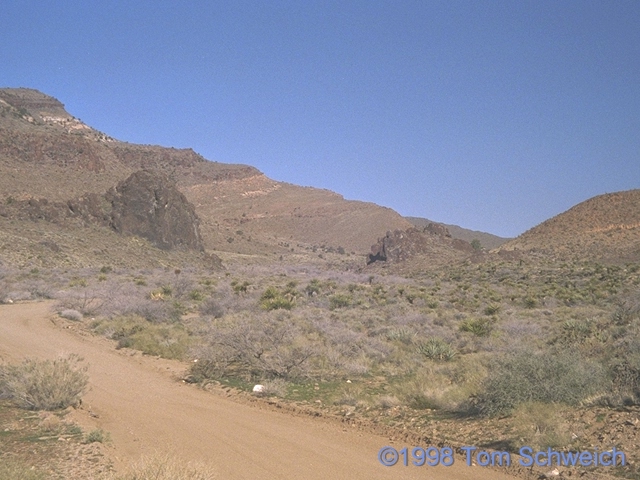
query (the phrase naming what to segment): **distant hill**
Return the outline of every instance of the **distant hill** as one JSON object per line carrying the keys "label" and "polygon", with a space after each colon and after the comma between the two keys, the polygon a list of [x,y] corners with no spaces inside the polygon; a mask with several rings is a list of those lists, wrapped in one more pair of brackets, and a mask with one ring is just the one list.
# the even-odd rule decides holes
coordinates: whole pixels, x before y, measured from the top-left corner
{"label": "distant hill", "polygon": [[[61,102],[36,90],[20,88],[16,89],[0,89],[0,203],[23,202],[45,202],[64,203],[87,194],[102,195],[137,171],[144,169],[158,170],[174,182],[185,197],[195,207],[204,248],[211,251],[251,254],[276,254],[298,252],[344,251],[365,254],[377,240],[391,230],[411,228],[411,224],[395,211],[370,203],[346,200],[338,194],[326,190],[298,186],[272,180],[253,167],[209,161],[190,149],[178,149],[121,142],[88,126],[67,112]],[[0,219],[0,228],[7,242],[0,246],[0,257],[19,237],[21,231],[30,231],[28,219],[14,216],[20,209],[10,209]],[[71,264],[85,264],[77,258],[79,250],[61,240],[61,256],[69,255]],[[109,250],[109,244],[99,244],[99,235],[93,248],[86,248],[85,257]],[[50,232],[47,222],[39,220],[40,237]]]}
{"label": "distant hill", "polygon": [[616,263],[633,262],[640,262],[640,189],[599,195],[583,202],[531,229],[500,247],[501,251],[518,251],[560,260],[593,260]]}
{"label": "distant hill", "polygon": [[495,249],[511,239],[501,237],[488,233],[466,229],[456,225],[443,224],[441,223],[418,217],[405,217],[409,222],[418,227],[425,227],[430,223],[434,223],[442,225],[446,227],[453,238],[463,240],[470,243],[474,240],[478,240],[483,248],[487,250]]}

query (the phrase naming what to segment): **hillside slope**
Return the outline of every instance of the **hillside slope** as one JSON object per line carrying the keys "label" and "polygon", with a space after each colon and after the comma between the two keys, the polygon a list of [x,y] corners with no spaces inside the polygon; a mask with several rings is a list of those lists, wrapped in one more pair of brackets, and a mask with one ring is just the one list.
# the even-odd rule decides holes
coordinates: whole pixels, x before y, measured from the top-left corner
{"label": "hillside slope", "polygon": [[140,169],[160,170],[172,179],[189,201],[194,204],[201,222],[202,240],[206,249],[251,254],[280,253],[292,250],[309,251],[319,248],[343,249],[348,252],[365,253],[375,241],[389,230],[410,228],[411,224],[393,210],[369,203],[346,200],[338,194],[325,190],[297,186],[271,180],[252,166],[227,164],[209,161],[191,150],[132,144],[116,140],[88,126],[68,113],[59,101],[38,91],[29,89],[0,89],[0,202],[37,198],[61,203],[88,193],[101,194]]}
{"label": "hillside slope", "polygon": [[615,263],[622,263],[640,260],[640,190],[630,190],[597,196],[585,201],[531,229],[500,247],[500,251],[521,251],[536,255],[545,255],[554,259],[571,260],[596,260]]}

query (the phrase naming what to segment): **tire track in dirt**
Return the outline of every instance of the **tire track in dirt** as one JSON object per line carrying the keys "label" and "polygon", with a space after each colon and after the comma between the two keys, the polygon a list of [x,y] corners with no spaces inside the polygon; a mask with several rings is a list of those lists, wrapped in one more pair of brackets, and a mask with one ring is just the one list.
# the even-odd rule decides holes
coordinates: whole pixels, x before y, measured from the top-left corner
{"label": "tire track in dirt", "polygon": [[[345,429],[332,423],[244,405],[175,381],[171,377],[178,364],[140,356],[127,356],[113,348],[112,342],[59,327],[50,312],[51,301],[0,306],[0,357],[7,361],[18,361],[26,357],[53,358],[62,353],[78,353],[88,362],[91,390],[84,396],[80,423],[89,422],[109,432],[113,441],[113,457],[117,467],[138,460],[141,454],[168,453],[187,460],[212,464],[221,479],[248,479],[259,478],[282,479],[385,479],[412,478],[497,480],[514,478],[501,471],[466,466],[458,456],[453,467],[420,467],[408,466],[383,467],[377,460],[377,451],[389,443],[398,448],[411,445],[392,444],[386,437]],[[88,417],[89,410],[99,417]]]}

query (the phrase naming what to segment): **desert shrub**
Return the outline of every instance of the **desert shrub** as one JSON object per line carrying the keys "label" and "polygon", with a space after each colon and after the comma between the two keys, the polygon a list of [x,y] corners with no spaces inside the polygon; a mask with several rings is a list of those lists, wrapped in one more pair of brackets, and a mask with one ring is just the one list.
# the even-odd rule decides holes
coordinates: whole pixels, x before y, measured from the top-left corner
{"label": "desert shrub", "polygon": [[58,301],[55,307],[60,310],[75,310],[86,316],[95,316],[101,310],[105,303],[105,298],[102,290],[94,287],[84,287],[82,288],[76,288],[62,292],[58,296]]}
{"label": "desert shrub", "polygon": [[217,300],[213,298],[210,298],[205,301],[199,306],[199,311],[201,315],[214,317],[215,318],[220,318],[225,314],[224,309]]}
{"label": "desert shrub", "polygon": [[488,336],[491,332],[493,328],[493,323],[491,319],[485,318],[479,318],[477,319],[466,319],[462,321],[459,327],[460,331],[468,332],[476,336]]}
{"label": "desert shrub", "polygon": [[178,458],[165,455],[147,458],[144,458],[137,463],[128,468],[124,474],[114,474],[109,480],[212,480],[218,478],[217,474],[209,467],[202,464],[196,464],[190,463]]}
{"label": "desert shrub", "polygon": [[298,323],[283,319],[273,315],[265,315],[261,318],[233,315],[216,321],[211,324],[209,333],[205,336],[205,345],[197,351],[198,362],[192,364],[191,372],[195,379],[215,378],[230,375],[240,376],[249,379],[263,379],[276,378],[291,379],[308,375],[308,362],[315,355],[315,350],[307,339]]}
{"label": "desert shrub", "polygon": [[414,332],[409,329],[405,327],[397,327],[389,330],[386,335],[386,338],[391,341],[397,341],[409,345],[411,344],[416,336]]}
{"label": "desert shrub", "polygon": [[377,400],[378,406],[382,409],[387,409],[395,407],[401,404],[400,400],[396,397],[392,395],[381,395]]}
{"label": "desert shrub", "polygon": [[321,281],[318,279],[312,279],[309,283],[305,288],[305,292],[306,292],[308,296],[314,296],[320,294],[322,285]]}
{"label": "desert shrub", "polygon": [[408,394],[404,396],[404,401],[410,408],[418,410],[437,410],[440,408],[440,404],[437,399],[427,393],[423,391],[417,390]]}
{"label": "desert shrub", "polygon": [[457,352],[448,342],[440,338],[432,337],[418,346],[418,352],[431,360],[442,361],[449,361],[453,359]]}
{"label": "desert shrub", "polygon": [[204,295],[201,291],[197,290],[192,290],[189,294],[189,298],[194,301],[198,302],[203,300],[204,299]]}
{"label": "desert shrub", "polygon": [[333,310],[340,308],[344,308],[349,306],[351,304],[352,298],[350,295],[342,294],[336,294],[329,297],[330,305],[330,309]]}
{"label": "desert shrub", "polygon": [[582,357],[577,351],[566,350],[559,351],[533,352],[526,349],[499,357],[490,368],[484,391],[478,398],[475,408],[480,414],[491,415],[511,412],[515,407],[528,402],[559,403],[575,405],[588,396],[607,388],[607,379],[604,369],[600,364]]}
{"label": "desert shrub", "polygon": [[46,281],[37,280],[28,283],[25,285],[29,292],[31,297],[35,299],[40,298],[46,299],[50,299],[54,297],[52,286]]}
{"label": "desert shrub", "polygon": [[289,288],[284,292],[273,286],[269,286],[263,293],[260,298],[260,307],[267,311],[281,309],[291,310],[295,304],[295,295],[291,293]]}
{"label": "desert shrub", "polygon": [[630,323],[634,318],[638,318],[640,310],[640,306],[637,304],[634,305],[629,302],[622,301],[618,303],[615,310],[612,315],[612,319],[615,324],[620,325],[625,325]]}
{"label": "desert shrub", "polygon": [[290,299],[285,298],[281,296],[276,297],[267,299],[263,299],[261,302],[261,306],[263,309],[268,311],[273,310],[282,309],[291,310],[294,306],[294,302]]}
{"label": "desert shrub", "polygon": [[527,402],[519,406],[514,410],[511,422],[515,431],[515,437],[513,441],[514,445],[527,445],[537,450],[552,448],[559,448],[568,445],[571,441],[571,437],[561,412],[557,405],[537,402]]}
{"label": "desert shrub", "polygon": [[87,283],[86,279],[78,277],[73,277],[69,282],[69,287],[87,287],[88,283]]}
{"label": "desert shrub", "polygon": [[262,382],[264,389],[263,387],[262,395],[268,396],[285,397],[287,393],[288,383],[284,379],[278,378],[269,379]]}
{"label": "desert shrub", "polygon": [[159,288],[158,293],[164,297],[171,297],[173,294],[173,288],[169,285],[163,285]]}
{"label": "desert shrub", "polygon": [[501,309],[500,305],[494,304],[492,304],[485,307],[484,312],[485,315],[491,316],[495,315],[499,313]]}
{"label": "desert shrub", "polygon": [[87,444],[94,443],[106,443],[110,441],[110,434],[102,429],[95,429],[88,433],[83,440],[83,443]]}
{"label": "desert shrub", "polygon": [[8,283],[4,281],[0,278],[0,304],[6,302],[8,295],[9,291],[9,287]]}
{"label": "desert shrub", "polygon": [[74,321],[78,321],[82,320],[83,316],[81,313],[76,310],[70,309],[66,309],[62,311],[59,315],[63,318]]}
{"label": "desert shrub", "polygon": [[174,322],[180,320],[182,313],[180,302],[176,302],[157,300],[153,300],[145,298],[135,298],[130,298],[126,304],[122,304],[118,313],[122,315],[136,315],[142,317],[148,321],[153,323]]}
{"label": "desert shrub", "polygon": [[177,299],[182,299],[186,297],[190,292],[194,290],[194,280],[189,274],[185,273],[175,273],[175,279],[172,286],[172,295]]}
{"label": "desert shrub", "polygon": [[333,401],[333,405],[340,405],[355,406],[362,401],[363,397],[366,395],[363,390],[362,386],[357,384],[347,384],[347,385],[339,389]]}
{"label": "desert shrub", "polygon": [[66,357],[62,357],[54,360],[42,360],[26,359],[21,364],[13,365],[5,365],[0,368],[0,392],[2,396],[11,399],[17,406],[30,410],[53,410],[62,409],[78,403],[88,384],[87,367],[81,365],[82,359],[78,356],[73,354]]}
{"label": "desert shrub", "polygon": [[634,328],[626,328],[620,333],[621,337],[615,342],[609,352],[610,357],[607,361],[613,383],[613,387],[609,393],[608,403],[613,404],[636,404],[640,403],[640,325],[636,324]]}
{"label": "desert shrub", "polygon": [[570,343],[579,343],[583,342],[591,336],[597,323],[593,319],[579,320],[569,319],[562,324],[562,335],[561,339]]}
{"label": "desert shrub", "polygon": [[247,281],[240,282],[236,280],[233,280],[230,284],[235,294],[247,293],[248,289],[248,288],[251,284]]}
{"label": "desert shrub", "polygon": [[426,304],[427,307],[431,309],[435,309],[438,308],[439,304],[439,302],[435,300],[428,300]]}
{"label": "desert shrub", "polygon": [[118,342],[116,348],[130,348],[138,350],[148,355],[154,355],[172,359],[181,359],[185,357],[191,345],[191,339],[188,333],[181,324],[158,324],[152,323],[139,316],[133,315],[127,315],[95,322],[92,327],[98,333]]}

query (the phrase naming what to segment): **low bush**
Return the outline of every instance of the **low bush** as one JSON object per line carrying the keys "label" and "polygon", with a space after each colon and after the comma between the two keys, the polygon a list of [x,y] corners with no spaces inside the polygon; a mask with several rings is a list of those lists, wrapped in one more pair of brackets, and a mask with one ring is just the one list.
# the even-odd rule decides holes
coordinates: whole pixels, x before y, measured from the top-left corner
{"label": "low bush", "polygon": [[262,395],[267,396],[286,397],[288,384],[285,380],[278,378],[274,378],[262,382],[263,386]]}
{"label": "low bush", "polygon": [[513,441],[514,445],[527,445],[537,450],[552,448],[559,448],[567,446],[571,441],[570,433],[565,422],[562,417],[562,413],[555,404],[548,404],[536,402],[527,402],[517,407],[513,413],[511,422],[514,428],[516,436]]}
{"label": "low bush", "polygon": [[87,444],[94,443],[106,443],[110,441],[110,434],[101,429],[95,429],[88,433],[84,438],[83,443]]}
{"label": "low bush", "polygon": [[490,334],[493,329],[493,323],[491,319],[485,318],[479,318],[477,319],[466,319],[462,321],[459,327],[460,330],[466,332],[470,333],[476,336],[482,337],[490,335]]}
{"label": "low bush", "polygon": [[263,309],[268,311],[273,310],[282,309],[291,310],[295,304],[295,295],[289,292],[281,292],[277,287],[270,286],[265,291],[260,298],[260,304]]}
{"label": "low bush", "polygon": [[66,309],[62,311],[61,311],[59,315],[63,318],[74,321],[78,321],[82,320],[83,316],[81,313],[76,310],[70,309]]}
{"label": "low bush", "polygon": [[205,345],[199,348],[196,354],[199,360],[192,365],[191,373],[198,381],[217,378],[228,375],[239,376],[248,380],[255,380],[275,378],[292,379],[306,376],[309,372],[309,362],[316,352],[308,341],[299,325],[287,319],[282,319],[272,314],[259,318],[252,316],[228,316],[223,319],[213,322],[205,339]]}
{"label": "low bush", "polygon": [[432,360],[441,361],[449,361],[453,359],[457,352],[451,345],[442,339],[435,337],[433,337],[418,346],[418,352]]}
{"label": "low bush", "polygon": [[523,350],[499,357],[492,366],[486,382],[484,392],[480,394],[475,408],[480,414],[491,415],[509,413],[519,405],[529,402],[577,404],[586,397],[606,389],[610,386],[604,369],[600,364],[582,357],[577,351],[557,351],[535,352]]}
{"label": "low bush", "polygon": [[332,310],[340,308],[344,308],[350,306],[352,299],[350,295],[342,294],[336,294],[329,297],[330,305],[330,309]]}
{"label": "low bush", "polygon": [[96,332],[118,342],[117,348],[130,348],[138,350],[148,355],[155,355],[171,359],[183,359],[191,346],[191,339],[189,334],[181,324],[174,323],[170,324],[155,324],[137,315],[127,315],[108,320],[97,321],[92,326]]}
{"label": "low bush", "polygon": [[30,410],[58,410],[79,403],[82,394],[86,391],[88,383],[87,366],[81,366],[82,359],[78,356],[73,354],[66,357],[62,357],[54,360],[39,360],[27,359],[17,365],[5,365],[0,368],[0,393],[3,397],[11,399],[17,406]]}
{"label": "low bush", "polygon": [[215,318],[221,318],[225,313],[224,309],[220,304],[220,302],[213,298],[210,298],[205,301],[199,306],[199,314],[206,316],[211,316]]}

